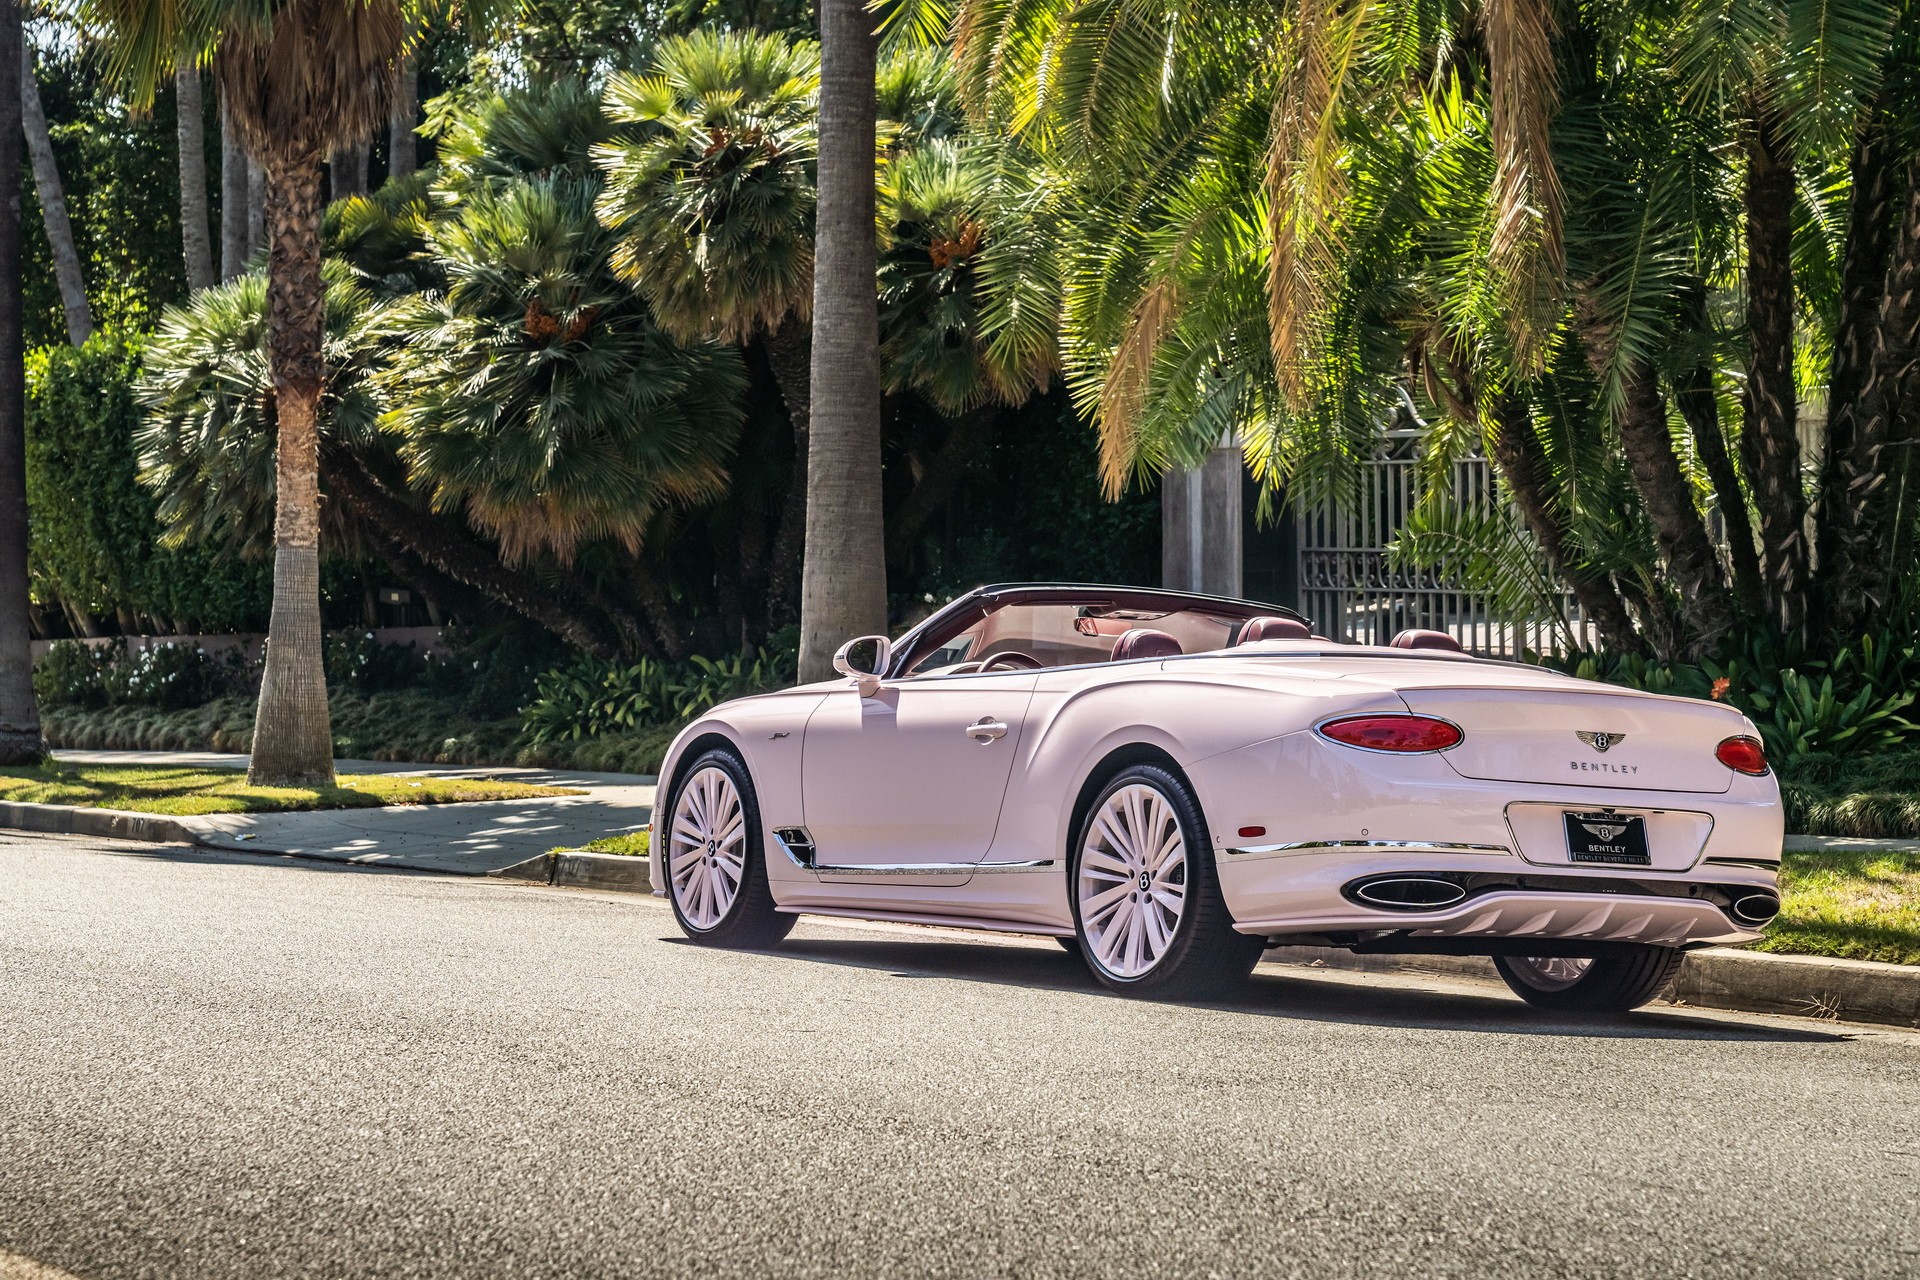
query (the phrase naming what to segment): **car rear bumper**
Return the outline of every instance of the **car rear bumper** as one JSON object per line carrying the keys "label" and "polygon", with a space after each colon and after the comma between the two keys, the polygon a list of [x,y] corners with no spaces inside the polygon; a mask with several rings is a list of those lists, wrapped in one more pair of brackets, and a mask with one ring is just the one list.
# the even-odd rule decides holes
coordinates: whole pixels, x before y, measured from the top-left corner
{"label": "car rear bumper", "polygon": [[[1315,847],[1227,849],[1217,855],[1222,892],[1240,932],[1276,937],[1311,935],[1343,943],[1405,942],[1408,949],[1474,951],[1474,944],[1524,939],[1603,944],[1639,943],[1681,947],[1747,942],[1759,937],[1770,903],[1777,905],[1777,873],[1763,866],[1706,865],[1688,874],[1635,869],[1540,868],[1506,849],[1382,841]],[[1403,883],[1417,891],[1412,902],[1369,900],[1390,898]],[[1424,906],[1417,892],[1429,886],[1444,902]]]}

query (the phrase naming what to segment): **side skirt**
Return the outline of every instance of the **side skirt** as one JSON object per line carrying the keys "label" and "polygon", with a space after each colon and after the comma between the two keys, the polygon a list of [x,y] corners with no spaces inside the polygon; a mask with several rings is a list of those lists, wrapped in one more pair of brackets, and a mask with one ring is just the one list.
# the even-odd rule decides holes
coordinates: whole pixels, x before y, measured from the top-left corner
{"label": "side skirt", "polygon": [[993,920],[976,917],[814,906],[791,907],[779,905],[776,910],[795,915],[814,915],[890,922],[1048,937],[1073,937],[1073,930],[1025,922]]}

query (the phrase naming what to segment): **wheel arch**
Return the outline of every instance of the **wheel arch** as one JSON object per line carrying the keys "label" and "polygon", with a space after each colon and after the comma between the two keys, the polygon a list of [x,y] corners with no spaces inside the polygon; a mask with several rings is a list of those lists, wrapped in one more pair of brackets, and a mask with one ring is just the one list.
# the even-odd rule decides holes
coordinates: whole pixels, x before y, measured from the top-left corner
{"label": "wheel arch", "polygon": [[713,728],[696,735],[676,750],[670,762],[670,769],[659,778],[656,788],[655,813],[660,812],[669,806],[675,790],[691,763],[711,750],[724,749],[734,756],[751,775],[745,753],[737,742],[726,734]]}
{"label": "wheel arch", "polygon": [[1061,859],[1062,865],[1070,875],[1074,844],[1081,826],[1099,793],[1117,773],[1132,765],[1149,764],[1164,768],[1178,777],[1199,800],[1191,780],[1175,758],[1161,746],[1146,741],[1133,741],[1109,750],[1091,768],[1082,782],[1069,813]]}

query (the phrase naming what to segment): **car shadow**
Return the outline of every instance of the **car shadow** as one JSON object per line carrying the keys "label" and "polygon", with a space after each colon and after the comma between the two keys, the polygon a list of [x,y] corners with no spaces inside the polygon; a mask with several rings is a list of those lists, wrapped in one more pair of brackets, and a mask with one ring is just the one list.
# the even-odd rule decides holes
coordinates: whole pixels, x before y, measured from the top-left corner
{"label": "car shadow", "polygon": [[[1789,1043],[1842,1043],[1852,1036],[1749,1020],[1737,1014],[1703,1015],[1658,1005],[1627,1014],[1589,1015],[1556,1014],[1532,1008],[1501,989],[1490,987],[1483,992],[1436,987],[1417,974],[1375,973],[1358,982],[1350,972],[1263,963],[1244,986],[1226,998],[1180,1004],[1252,1016],[1311,1021],[1481,1033],[1626,1039],[1759,1041]],[[1107,991],[1096,982],[1076,956],[1042,947],[951,940],[790,938],[766,955],[798,961],[884,970],[901,979],[963,981],[1072,992],[1108,999],[1136,999]],[[693,946],[677,934],[662,940]]]}

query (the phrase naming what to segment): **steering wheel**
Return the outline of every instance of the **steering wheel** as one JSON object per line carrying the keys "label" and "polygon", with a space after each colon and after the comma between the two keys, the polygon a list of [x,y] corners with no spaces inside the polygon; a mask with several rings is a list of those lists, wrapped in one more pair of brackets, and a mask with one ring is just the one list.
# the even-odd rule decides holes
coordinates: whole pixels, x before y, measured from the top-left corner
{"label": "steering wheel", "polygon": [[978,669],[981,674],[999,671],[1032,670],[1042,669],[1043,665],[1038,659],[1020,651],[1008,650],[994,655],[983,661]]}

